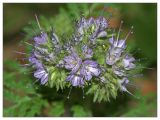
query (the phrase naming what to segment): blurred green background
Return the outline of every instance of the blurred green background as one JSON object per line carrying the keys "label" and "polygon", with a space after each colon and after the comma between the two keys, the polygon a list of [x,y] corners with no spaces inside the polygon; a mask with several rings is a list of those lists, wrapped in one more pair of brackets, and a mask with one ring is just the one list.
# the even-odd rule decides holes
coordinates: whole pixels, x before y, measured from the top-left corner
{"label": "blurred green background", "polygon": [[[97,3],[91,4],[64,4],[52,3],[48,4],[10,3],[4,3],[3,6],[3,76],[3,116],[7,117],[26,116],[68,116],[81,117],[100,116],[98,117],[107,116],[111,116],[115,117],[122,116],[127,117],[148,116],[153,117],[157,116],[157,4],[155,3],[129,3],[118,3],[114,4],[110,3],[98,4]],[[120,21],[123,20],[124,22],[123,28],[125,33],[129,30],[130,26],[134,25],[134,33],[127,41],[129,45],[132,49],[131,50],[136,58],[147,58],[147,60],[142,60],[141,63],[143,66],[154,69],[145,69],[141,72],[145,75],[140,78],[135,78],[134,81],[137,87],[137,89],[134,88],[130,91],[140,98],[138,99],[126,93],[119,93],[117,99],[113,99],[109,102],[93,103],[92,96],[86,96],[84,100],[82,97],[82,93],[81,89],[77,88],[73,88],[69,101],[67,98],[67,96],[69,89],[62,91],[57,92],[55,88],[49,88],[36,84],[32,84],[35,79],[31,73],[26,74],[26,69],[19,66],[23,61],[15,59],[23,56],[18,55],[13,52],[14,50],[21,51],[25,46],[20,47],[19,44],[22,39],[24,39],[25,34],[22,30],[30,21],[35,20],[34,15],[42,15],[47,18],[61,18],[63,27],[63,22],[67,21],[66,17],[67,18],[71,19],[78,16],[82,13],[88,12],[91,7],[92,9],[92,15],[95,16],[100,15],[104,9],[104,15],[107,13],[111,13],[112,17],[110,20],[110,26],[118,29]]]}

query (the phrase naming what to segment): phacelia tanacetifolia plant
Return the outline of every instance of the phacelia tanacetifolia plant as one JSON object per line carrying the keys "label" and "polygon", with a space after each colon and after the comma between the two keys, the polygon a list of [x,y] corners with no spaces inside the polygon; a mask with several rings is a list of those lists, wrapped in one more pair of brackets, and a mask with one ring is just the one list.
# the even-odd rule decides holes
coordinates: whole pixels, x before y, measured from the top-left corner
{"label": "phacelia tanacetifolia plant", "polygon": [[[56,33],[56,31],[51,28],[49,30],[45,30],[41,24],[36,15],[37,24],[40,32],[32,38],[32,49],[29,54],[28,60],[29,62],[29,66],[33,68],[33,74],[36,80],[41,84],[50,87],[56,87],[57,90],[61,89],[76,87],[86,88],[86,94],[94,94],[94,100],[99,102],[104,101],[109,101],[111,97],[116,98],[119,91],[128,93],[132,95],[131,92],[128,91],[127,86],[130,82],[130,77],[135,74],[135,70],[137,66],[136,60],[129,52],[127,49],[126,41],[128,37],[132,32],[133,26],[124,38],[121,38],[120,35],[122,28],[123,20],[120,24],[119,30],[116,33],[115,30],[110,28],[109,24],[109,20],[103,16],[95,17],[97,18],[92,17],[86,18],[81,16],[76,24],[74,30],[69,38],[59,35],[62,33]],[[64,27],[58,29],[68,29]]]}

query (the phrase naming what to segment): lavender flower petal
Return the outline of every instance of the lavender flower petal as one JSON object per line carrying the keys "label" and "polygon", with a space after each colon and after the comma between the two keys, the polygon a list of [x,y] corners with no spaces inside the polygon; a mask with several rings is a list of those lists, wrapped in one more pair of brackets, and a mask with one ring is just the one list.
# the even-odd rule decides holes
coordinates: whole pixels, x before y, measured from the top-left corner
{"label": "lavender flower petal", "polygon": [[66,56],[64,59],[65,65],[64,65],[66,69],[71,70],[71,72],[72,74],[77,72],[79,68],[82,63],[82,61],[74,51],[71,52],[73,53],[69,56]]}
{"label": "lavender flower petal", "polygon": [[101,31],[105,30],[108,26],[108,21],[103,17],[98,17],[100,18],[96,19],[96,25],[100,31]]}
{"label": "lavender flower petal", "polygon": [[122,53],[126,47],[125,42],[125,40],[117,40],[119,41],[115,40],[114,41],[114,37],[110,37],[112,38],[109,38],[109,41],[111,45],[106,56],[106,63],[109,65],[113,65],[115,63],[119,60]]}
{"label": "lavender flower petal", "polygon": [[66,80],[71,82],[72,86],[83,86],[84,84],[83,78],[78,75],[74,75],[72,74],[68,76]]}
{"label": "lavender flower petal", "polygon": [[48,73],[43,69],[38,69],[38,70],[34,72],[34,77],[40,79],[42,85],[44,85],[48,80]]}
{"label": "lavender flower petal", "polygon": [[34,53],[31,53],[31,55],[28,59],[31,64],[36,68],[43,68],[42,65],[42,64],[36,57]]}
{"label": "lavender flower petal", "polygon": [[127,88],[126,87],[126,86],[129,82],[128,78],[125,77],[121,80],[119,80],[120,87],[121,91],[128,92]]}
{"label": "lavender flower petal", "polygon": [[39,36],[34,37],[35,45],[36,46],[43,44],[45,44],[47,41],[47,34],[45,33],[43,33]]}
{"label": "lavender flower petal", "polygon": [[95,21],[93,17],[89,18],[89,19],[87,23],[88,23],[88,27],[89,26],[95,23]]}
{"label": "lavender flower petal", "polygon": [[136,67],[136,65],[131,62],[134,62],[135,60],[135,58],[129,56],[127,54],[123,60],[123,64],[125,69],[128,70],[132,69]]}
{"label": "lavender flower petal", "polygon": [[119,60],[120,57],[122,52],[124,51],[120,48],[116,48],[112,46],[113,47],[110,47],[106,56],[106,62],[108,65],[112,65]]}
{"label": "lavender flower petal", "polygon": [[81,71],[80,71],[83,76],[85,76],[86,81],[87,80],[91,80],[92,76],[99,76],[99,75],[101,72],[99,68],[98,69],[98,65],[97,62],[91,60],[87,60],[83,62],[82,66]]}
{"label": "lavender flower petal", "polygon": [[79,22],[78,25],[78,31],[81,35],[84,34],[84,28],[86,28],[88,26],[87,21],[84,17],[82,17]]}

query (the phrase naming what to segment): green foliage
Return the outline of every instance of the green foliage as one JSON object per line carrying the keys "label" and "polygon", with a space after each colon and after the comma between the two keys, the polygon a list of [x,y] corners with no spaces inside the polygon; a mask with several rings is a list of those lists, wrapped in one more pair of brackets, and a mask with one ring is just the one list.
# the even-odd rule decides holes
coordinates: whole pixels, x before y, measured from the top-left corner
{"label": "green foliage", "polygon": [[51,107],[53,108],[49,111],[49,115],[58,117],[64,114],[65,110],[64,106],[64,102],[62,101],[58,101],[60,102],[53,102]]}
{"label": "green foliage", "polygon": [[[40,115],[41,113],[41,109],[48,104],[46,100],[42,99],[41,95],[37,93],[36,92],[34,87],[37,87],[35,86],[33,87],[30,80],[32,80],[27,76],[24,77],[24,72],[28,72],[25,68],[19,67],[17,66],[19,66],[16,62],[12,61],[5,61],[4,65],[5,65],[6,68],[4,68],[9,70],[4,71],[4,98],[5,102],[7,102],[11,104],[11,106],[10,107],[6,107],[6,109],[4,109],[4,116],[8,116],[12,117],[19,116],[31,116]],[[10,67],[11,66],[13,67]]]}
{"label": "green foliage", "polygon": [[84,106],[79,105],[76,105],[72,106],[71,110],[73,113],[73,117],[91,117],[92,115],[91,111],[89,109],[82,107]]}
{"label": "green foliage", "polygon": [[32,84],[31,78],[29,76],[25,75],[24,76],[24,72],[28,72],[25,68],[21,67],[19,67],[19,65],[17,62],[13,61],[5,61],[4,66],[5,64],[4,79],[4,96],[5,104],[10,104],[10,106],[6,106],[4,110],[4,116],[7,117],[20,117],[29,116],[27,117],[39,116],[42,114],[42,110],[45,108],[50,110],[48,114],[50,116],[59,116],[63,115],[65,110],[63,101],[59,102],[54,101],[51,105],[49,105],[50,103],[45,99],[43,99],[41,94],[37,93],[36,89],[37,87],[37,85]]}

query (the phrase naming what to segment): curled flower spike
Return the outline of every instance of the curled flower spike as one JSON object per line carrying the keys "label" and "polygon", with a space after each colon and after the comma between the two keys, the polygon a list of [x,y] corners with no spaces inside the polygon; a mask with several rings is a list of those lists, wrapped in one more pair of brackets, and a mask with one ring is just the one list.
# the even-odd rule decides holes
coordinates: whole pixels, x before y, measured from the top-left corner
{"label": "curled flower spike", "polygon": [[[81,17],[78,22],[74,29],[69,31],[75,31],[69,35],[59,36],[63,33],[56,34],[54,29],[46,30],[41,26],[37,16],[36,17],[37,23],[40,30],[40,34],[33,37],[33,41],[32,50],[29,55],[28,59],[29,63],[28,65],[34,67],[34,77],[39,80],[40,84],[45,85],[49,87],[56,87],[58,90],[70,86],[70,88],[75,87],[87,88],[86,95],[90,94],[94,95],[93,99],[94,103],[96,101],[100,102],[103,101],[110,101],[110,97],[116,98],[119,90],[120,91],[126,92],[132,95],[127,89],[126,85],[127,86],[130,81],[130,76],[138,74],[133,70],[137,69],[137,65],[138,61],[134,57],[127,49],[126,41],[132,32],[133,26],[124,39],[120,39],[120,35],[122,28],[123,20],[121,23],[118,32],[109,33],[111,29],[109,26],[108,19],[102,16],[98,17],[88,17],[90,18]],[[64,30],[64,28],[58,28],[59,31]],[[65,36],[72,36],[69,38]]]}

